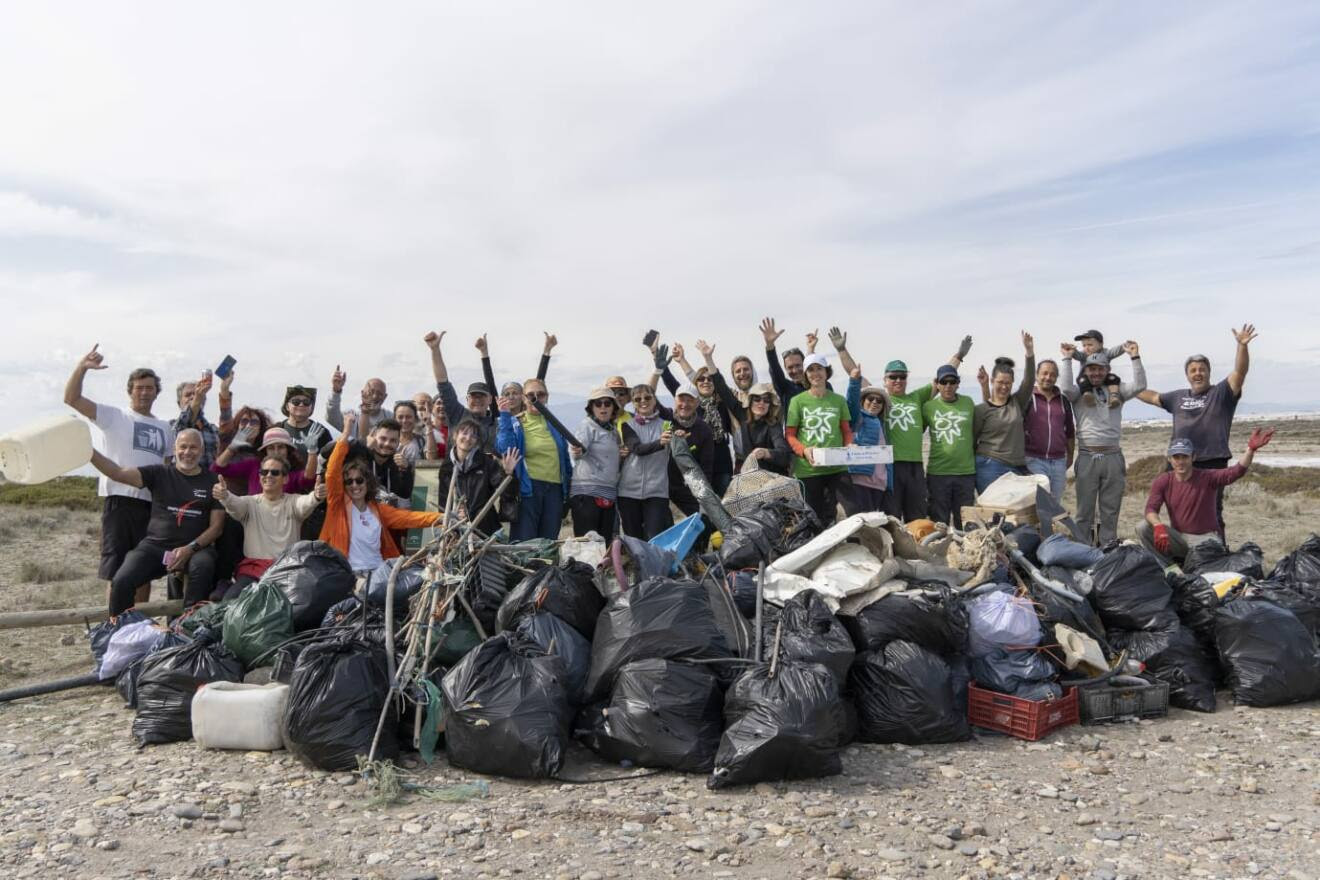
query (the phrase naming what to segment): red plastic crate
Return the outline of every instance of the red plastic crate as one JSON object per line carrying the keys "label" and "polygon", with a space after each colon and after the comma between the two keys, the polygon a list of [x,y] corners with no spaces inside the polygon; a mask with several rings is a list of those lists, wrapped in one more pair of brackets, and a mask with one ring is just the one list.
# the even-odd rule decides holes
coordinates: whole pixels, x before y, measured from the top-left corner
{"label": "red plastic crate", "polygon": [[1078,690],[1074,687],[1067,688],[1062,698],[1048,701],[1033,701],[980,688],[972,682],[969,686],[968,719],[972,725],[1004,733],[1029,741],[1039,740],[1056,729],[1079,723]]}

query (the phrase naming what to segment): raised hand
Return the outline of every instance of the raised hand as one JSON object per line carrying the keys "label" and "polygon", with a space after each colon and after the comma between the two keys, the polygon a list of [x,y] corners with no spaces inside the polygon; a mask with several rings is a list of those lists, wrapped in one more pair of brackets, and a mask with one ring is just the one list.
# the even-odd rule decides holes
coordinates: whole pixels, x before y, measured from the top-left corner
{"label": "raised hand", "polygon": [[423,338],[423,340],[431,350],[439,350],[444,335],[448,331],[441,331],[438,333],[435,331],[430,331]]}
{"label": "raised hand", "polygon": [[1034,355],[1034,337],[1028,332],[1024,330],[1020,332],[1024,350],[1027,355]]}
{"label": "raised hand", "polygon": [[89,352],[80,359],[79,364],[80,368],[86,370],[100,370],[108,368],[103,362],[103,355],[98,351],[99,345],[97,342]]}
{"label": "raised hand", "polygon": [[957,355],[960,360],[965,359],[970,351],[973,340],[970,334],[964,337],[961,341],[957,351]]}
{"label": "raised hand", "polygon": [[511,400],[507,395],[500,395],[497,399],[497,410],[502,413],[511,413],[511,409],[512,405]]}
{"label": "raised hand", "polygon": [[1238,344],[1245,346],[1250,344],[1257,336],[1256,330],[1253,324],[1244,324],[1240,330],[1231,330]]}
{"label": "raised hand", "polygon": [[671,359],[669,355],[669,346],[664,344],[658,344],[653,349],[653,360],[656,370],[662,371],[666,369]]}
{"label": "raised hand", "polygon": [[487,334],[484,333],[475,341],[474,346],[480,353],[483,358],[488,357],[488,347]]}
{"label": "raised hand", "polygon": [[1077,349],[1075,344],[1068,342],[1064,342],[1060,344],[1060,353],[1066,358],[1072,358]]}
{"label": "raised hand", "polygon": [[357,411],[349,410],[343,414],[343,422],[344,426],[342,436],[348,436],[353,434],[358,417]]}
{"label": "raised hand", "polygon": [[695,342],[698,351],[702,354],[703,358],[712,356],[715,346],[707,343],[704,339],[699,339]]}
{"label": "raised hand", "polygon": [[860,381],[862,374],[862,369],[860,364],[856,364],[853,369],[848,372],[851,379],[856,379]]}
{"label": "raised hand", "polygon": [[829,339],[836,351],[845,351],[847,342],[847,334],[841,331],[838,326],[832,326],[828,332]]}
{"label": "raised hand", "polygon": [[818,342],[818,329],[814,329],[806,333],[805,339],[808,353],[815,353]]}
{"label": "raised hand", "polygon": [[558,340],[556,335],[547,331],[542,331],[545,338],[544,342],[543,353],[548,356],[558,344]]}
{"label": "raised hand", "polygon": [[510,475],[514,474],[521,458],[518,448],[511,448],[506,451],[501,460],[501,464],[505,474]]}
{"label": "raised hand", "polygon": [[1265,429],[1259,428],[1254,428],[1248,440],[1248,448],[1253,452],[1263,447],[1269,443],[1275,432],[1274,428]]}
{"label": "raised hand", "polygon": [[223,501],[230,495],[223,477],[214,484],[212,491],[212,495],[215,500],[219,501]]}
{"label": "raised hand", "polygon": [[402,452],[397,452],[393,457],[393,461],[397,468],[404,470],[408,469],[410,465],[406,455]]}
{"label": "raised hand", "polygon": [[230,396],[232,383],[236,374],[236,370],[231,368],[228,374],[222,378],[220,386],[220,392],[222,396]]}
{"label": "raised hand", "polygon": [[675,342],[671,348],[673,360],[679,361],[681,364],[685,359],[685,350],[681,343]]}
{"label": "raised hand", "polygon": [[342,393],[348,375],[342,371],[341,367],[338,363],[332,376],[331,388],[333,392],[337,394]]}
{"label": "raised hand", "polygon": [[326,432],[326,428],[318,423],[312,422],[305,433],[303,439],[303,443],[308,455],[313,456],[317,455],[322,444]]}
{"label": "raised hand", "polygon": [[978,383],[985,385],[988,384],[990,376],[983,364],[978,370],[977,377]]}
{"label": "raised hand", "polygon": [[760,327],[767,350],[774,347],[778,339],[784,331],[776,329],[775,319],[767,317],[762,320]]}
{"label": "raised hand", "polygon": [[323,479],[318,476],[317,482],[313,493],[318,500],[324,501],[328,494],[327,486]]}
{"label": "raised hand", "polygon": [[1137,342],[1129,340],[1123,344],[1123,349],[1130,358],[1138,358],[1140,355],[1140,350]]}

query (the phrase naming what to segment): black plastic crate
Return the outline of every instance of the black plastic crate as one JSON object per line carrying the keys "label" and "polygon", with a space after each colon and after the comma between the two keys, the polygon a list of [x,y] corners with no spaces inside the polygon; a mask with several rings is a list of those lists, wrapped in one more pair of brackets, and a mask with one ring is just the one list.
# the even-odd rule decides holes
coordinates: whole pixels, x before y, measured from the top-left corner
{"label": "black plastic crate", "polygon": [[1080,724],[1091,725],[1137,719],[1153,718],[1168,716],[1168,683],[1135,676],[1116,676],[1106,681],[1092,685],[1082,685],[1077,688],[1079,698]]}

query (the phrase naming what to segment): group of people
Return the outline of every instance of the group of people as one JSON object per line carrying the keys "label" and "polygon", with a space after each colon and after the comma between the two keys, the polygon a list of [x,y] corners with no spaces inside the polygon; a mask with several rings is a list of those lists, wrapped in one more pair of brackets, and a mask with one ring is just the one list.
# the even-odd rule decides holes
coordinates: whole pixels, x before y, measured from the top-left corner
{"label": "group of people", "polygon": [[[646,335],[651,371],[641,383],[610,375],[589,391],[580,425],[570,430],[549,411],[547,377],[557,338],[547,332],[535,378],[496,384],[485,335],[476,341],[484,379],[469,384],[461,400],[448,374],[441,331],[425,334],[437,393],[420,392],[387,405],[387,383],[375,377],[363,384],[357,409],[344,410],[345,371],[335,367],[322,423],[313,419],[318,389],[300,384],[287,387],[277,421],[255,405],[233,409],[233,368],[176,386],[177,417],[167,420],[153,415],[162,379],[145,366],[128,374],[128,409],[90,401],[82,392],[86,373],[107,368],[96,346],[80,360],[66,386],[65,402],[98,426],[103,437],[92,463],[102,474],[102,577],[110,582],[110,612],[115,615],[145,598],[152,580],[169,573],[187,605],[245,588],[297,539],[319,538],[345,554],[355,572],[367,573],[398,554],[404,531],[436,525],[444,514],[411,509],[417,468],[435,465],[443,491],[453,485],[457,512],[489,535],[505,524],[510,540],[557,539],[567,511],[575,535],[624,533],[648,541],[673,524],[672,508],[691,515],[701,508],[679,466],[679,443],[717,494],[723,495],[736,475],[754,467],[798,479],[807,503],[824,526],[842,512],[882,511],[908,521],[928,519],[961,527],[961,510],[1004,473],[1043,475],[1057,501],[1062,496],[1069,467],[1074,470],[1077,525],[1098,545],[1114,540],[1126,480],[1121,431],[1124,403],[1135,398],[1173,414],[1170,472],[1157,479],[1138,538],[1171,560],[1202,537],[1223,533],[1222,487],[1241,475],[1269,434],[1257,431],[1239,465],[1229,469],[1229,432],[1248,368],[1253,326],[1237,329],[1233,371],[1213,384],[1208,358],[1193,354],[1184,365],[1189,387],[1161,394],[1148,389],[1137,342],[1106,348],[1101,331],[1088,329],[1060,347],[1060,359],[1037,359],[1032,335],[1022,332],[1023,364],[1002,356],[977,371],[981,402],[959,392],[970,336],[931,375],[910,382],[906,361],[889,359],[877,382],[869,381],[837,326],[827,332],[836,358],[817,352],[818,333],[806,333],[805,348],[777,349],[783,331],[768,317],[760,325],[768,381],[761,381],[751,356],[733,357],[727,378],[714,358],[715,345],[697,339],[698,366],[689,362],[684,346]],[[855,446],[890,446],[892,462],[840,465],[823,450]],[[218,415],[212,422],[205,405],[218,377]],[[1121,379],[1113,368],[1121,357],[1129,359],[1131,379]]]}

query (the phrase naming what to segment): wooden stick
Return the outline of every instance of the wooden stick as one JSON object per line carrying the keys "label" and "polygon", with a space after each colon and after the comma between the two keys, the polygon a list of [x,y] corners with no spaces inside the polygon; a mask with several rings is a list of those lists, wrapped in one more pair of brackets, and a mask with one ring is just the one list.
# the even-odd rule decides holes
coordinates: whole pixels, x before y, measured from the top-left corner
{"label": "wooden stick", "polygon": [[[35,627],[95,623],[108,619],[109,615],[107,606],[103,605],[65,609],[54,609],[0,613],[0,629],[27,628]],[[176,599],[142,603],[134,608],[149,617],[174,616],[182,613],[182,599]]]}

